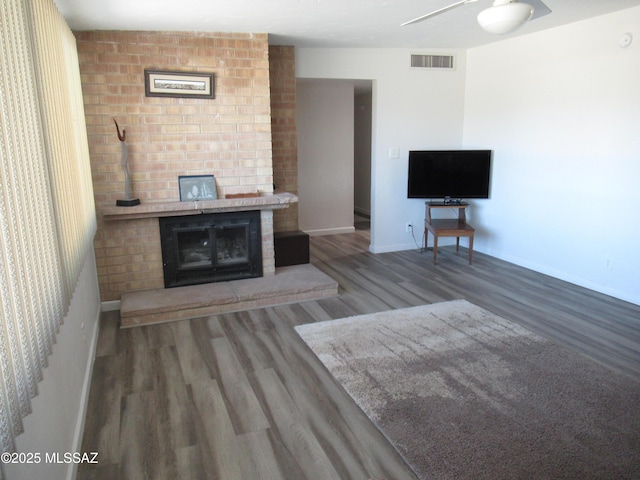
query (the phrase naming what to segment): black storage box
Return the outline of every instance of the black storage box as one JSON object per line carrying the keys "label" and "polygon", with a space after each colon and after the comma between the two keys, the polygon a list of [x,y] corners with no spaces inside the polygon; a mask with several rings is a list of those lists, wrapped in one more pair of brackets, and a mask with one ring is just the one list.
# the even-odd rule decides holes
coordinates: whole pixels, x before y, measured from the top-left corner
{"label": "black storage box", "polygon": [[303,264],[309,263],[309,235],[299,230],[298,231],[280,232],[274,233],[275,266],[278,267]]}

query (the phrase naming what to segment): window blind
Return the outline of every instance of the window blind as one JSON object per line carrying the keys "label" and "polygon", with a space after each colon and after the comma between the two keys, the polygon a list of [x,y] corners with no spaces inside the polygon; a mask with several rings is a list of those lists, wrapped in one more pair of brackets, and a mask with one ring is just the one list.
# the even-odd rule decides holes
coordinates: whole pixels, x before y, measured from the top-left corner
{"label": "window blind", "polygon": [[31,412],[30,400],[35,396],[57,334],[66,314],[86,256],[90,250],[96,227],[95,211],[75,37],[51,0],[1,0],[0,7],[0,208],[0,439],[3,452],[15,450],[15,437],[23,431],[22,419]]}

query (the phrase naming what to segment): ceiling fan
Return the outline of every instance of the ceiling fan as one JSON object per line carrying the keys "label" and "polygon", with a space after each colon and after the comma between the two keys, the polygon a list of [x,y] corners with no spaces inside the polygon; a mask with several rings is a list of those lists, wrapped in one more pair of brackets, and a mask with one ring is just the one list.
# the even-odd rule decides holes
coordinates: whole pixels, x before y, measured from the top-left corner
{"label": "ceiling fan", "polygon": [[[512,32],[523,25],[530,20],[552,12],[541,0],[526,0],[526,3],[522,3],[517,0],[494,0],[492,6],[480,12],[477,18],[478,22],[483,29],[491,33],[498,34],[504,34]],[[479,1],[480,0],[461,0],[454,3],[406,22],[401,25],[404,26],[423,21],[434,16],[441,14],[454,8]]]}

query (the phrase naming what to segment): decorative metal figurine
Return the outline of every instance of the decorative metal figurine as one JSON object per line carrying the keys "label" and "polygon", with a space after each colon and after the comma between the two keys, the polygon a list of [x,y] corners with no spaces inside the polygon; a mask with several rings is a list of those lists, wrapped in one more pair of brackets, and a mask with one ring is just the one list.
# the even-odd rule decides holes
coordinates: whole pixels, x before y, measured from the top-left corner
{"label": "decorative metal figurine", "polygon": [[126,130],[123,129],[121,134],[117,121],[113,119],[116,127],[118,138],[121,143],[121,165],[123,169],[125,177],[125,199],[117,200],[116,203],[117,206],[134,206],[140,204],[140,200],[136,198],[132,199],[131,196],[131,182],[128,164],[128,151],[126,143]]}

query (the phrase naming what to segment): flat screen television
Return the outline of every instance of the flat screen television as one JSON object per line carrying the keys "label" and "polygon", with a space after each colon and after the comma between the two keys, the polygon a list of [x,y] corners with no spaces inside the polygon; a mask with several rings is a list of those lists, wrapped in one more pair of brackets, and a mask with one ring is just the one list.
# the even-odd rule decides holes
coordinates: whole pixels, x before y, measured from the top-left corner
{"label": "flat screen television", "polygon": [[433,151],[410,151],[408,166],[408,198],[454,199],[489,198],[490,171],[491,165],[491,150],[435,150]]}

